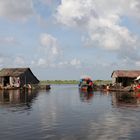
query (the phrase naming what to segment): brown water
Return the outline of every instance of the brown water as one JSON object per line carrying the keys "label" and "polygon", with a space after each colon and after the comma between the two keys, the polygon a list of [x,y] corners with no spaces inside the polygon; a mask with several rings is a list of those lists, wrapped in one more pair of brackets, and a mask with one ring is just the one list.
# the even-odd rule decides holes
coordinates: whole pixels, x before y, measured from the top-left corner
{"label": "brown water", "polygon": [[140,107],[139,98],[130,98],[123,94],[103,92],[85,93],[80,93],[76,85],[53,85],[51,91],[22,91],[24,92],[18,91],[0,91],[0,140],[140,140]]}

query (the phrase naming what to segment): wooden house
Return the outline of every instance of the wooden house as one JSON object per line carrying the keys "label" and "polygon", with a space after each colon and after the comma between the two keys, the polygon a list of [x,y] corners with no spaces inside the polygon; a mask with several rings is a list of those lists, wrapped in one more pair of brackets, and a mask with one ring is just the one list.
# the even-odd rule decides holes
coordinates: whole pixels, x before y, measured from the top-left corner
{"label": "wooden house", "polygon": [[135,82],[134,81],[139,75],[140,77],[140,70],[116,70],[115,72],[114,70],[111,76],[112,78],[112,83],[115,84],[120,84],[120,85],[125,87],[127,86],[131,86],[130,85]]}
{"label": "wooden house", "polygon": [[30,69],[31,68],[3,68],[0,72],[0,84],[2,88],[5,87],[18,87],[16,88],[21,87],[25,86],[23,85],[32,84],[38,84],[39,82],[39,81],[35,76]]}

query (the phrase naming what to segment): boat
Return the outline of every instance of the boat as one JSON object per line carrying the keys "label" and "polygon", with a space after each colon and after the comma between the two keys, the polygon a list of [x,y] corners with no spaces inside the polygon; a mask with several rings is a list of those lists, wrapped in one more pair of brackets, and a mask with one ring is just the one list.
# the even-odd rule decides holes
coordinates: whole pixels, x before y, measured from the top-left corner
{"label": "boat", "polygon": [[46,85],[46,90],[50,90],[51,88],[51,86],[50,85]]}
{"label": "boat", "polygon": [[93,91],[93,83],[91,79],[92,78],[82,78],[81,80],[80,78],[79,86],[79,90],[89,92],[89,91]]}

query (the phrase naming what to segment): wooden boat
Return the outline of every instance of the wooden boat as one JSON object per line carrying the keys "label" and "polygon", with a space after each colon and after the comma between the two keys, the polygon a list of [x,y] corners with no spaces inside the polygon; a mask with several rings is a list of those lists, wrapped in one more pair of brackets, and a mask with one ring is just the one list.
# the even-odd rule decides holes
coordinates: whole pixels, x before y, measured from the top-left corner
{"label": "wooden boat", "polygon": [[87,91],[85,92],[92,91],[93,91],[93,83],[91,79],[87,78],[83,78],[82,80],[81,78],[79,85],[79,89],[82,91]]}
{"label": "wooden boat", "polygon": [[50,85],[46,85],[46,90],[50,90],[51,88],[51,86]]}
{"label": "wooden boat", "polygon": [[82,86],[78,88],[82,91],[88,92],[91,91],[93,91],[93,88],[88,86]]}

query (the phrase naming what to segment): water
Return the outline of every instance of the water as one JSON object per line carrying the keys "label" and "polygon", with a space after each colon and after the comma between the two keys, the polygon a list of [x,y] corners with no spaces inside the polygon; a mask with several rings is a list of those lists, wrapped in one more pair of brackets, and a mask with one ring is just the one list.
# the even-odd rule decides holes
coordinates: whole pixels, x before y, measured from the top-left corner
{"label": "water", "polygon": [[140,107],[139,98],[127,98],[123,93],[123,99],[120,93],[99,92],[89,93],[80,93],[76,85],[53,85],[51,91],[24,91],[22,92],[17,90],[13,91],[0,91],[0,140],[19,140],[17,139],[26,140],[140,140],[140,135],[139,131],[140,129]]}

